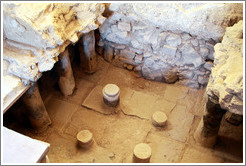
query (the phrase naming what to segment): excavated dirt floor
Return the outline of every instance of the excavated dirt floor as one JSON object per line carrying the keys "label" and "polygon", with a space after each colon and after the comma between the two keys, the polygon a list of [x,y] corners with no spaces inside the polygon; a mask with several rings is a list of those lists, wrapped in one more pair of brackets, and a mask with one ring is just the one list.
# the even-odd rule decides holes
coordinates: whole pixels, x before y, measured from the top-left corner
{"label": "excavated dirt floor", "polygon": [[[193,89],[177,84],[168,84],[146,80],[129,71],[114,66],[99,58],[98,71],[91,75],[85,75],[78,65],[74,65],[74,74],[76,81],[76,89],[73,95],[66,98],[62,96],[57,86],[47,86],[53,82],[43,78],[39,80],[41,94],[48,112],[52,121],[52,125],[44,132],[40,133],[36,133],[30,129],[23,118],[21,120],[21,109],[24,109],[23,104],[19,101],[9,110],[4,117],[4,125],[19,132],[34,138],[47,142],[51,144],[48,156],[51,163],[132,163],[133,148],[137,144],[143,142],[149,144],[152,149],[152,156],[150,162],[155,163],[200,163],[243,162],[243,126],[232,126],[223,119],[219,134],[218,143],[211,149],[202,147],[197,144],[193,138],[193,134],[199,123],[203,114],[202,105],[202,100],[205,89]],[[116,108],[111,108],[104,105],[102,95],[102,88],[109,83],[117,84],[120,88],[120,105]],[[76,135],[79,131],[85,129],[90,130],[94,136],[95,142],[91,148],[87,150],[79,148],[77,144]],[[168,122],[166,126],[162,128],[153,126],[151,122],[151,116],[156,111],[161,111],[165,112],[168,118]],[[47,77],[52,76],[51,72]]]}

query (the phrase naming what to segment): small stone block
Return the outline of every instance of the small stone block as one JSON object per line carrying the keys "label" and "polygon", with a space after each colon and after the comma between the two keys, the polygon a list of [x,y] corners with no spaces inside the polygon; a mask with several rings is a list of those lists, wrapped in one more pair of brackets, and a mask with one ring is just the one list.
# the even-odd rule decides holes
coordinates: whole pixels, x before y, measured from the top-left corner
{"label": "small stone block", "polygon": [[163,50],[164,55],[169,55],[173,57],[175,56],[177,49],[176,47],[168,46],[169,45],[164,45]]}
{"label": "small stone block", "polygon": [[150,162],[151,155],[152,151],[151,153],[151,148],[148,144],[144,143],[140,143],[136,145],[134,149],[133,160],[133,162],[138,163],[146,163]]}
{"label": "small stone block", "polygon": [[119,92],[119,87],[117,85],[113,84],[107,84],[104,88],[104,93],[108,95],[109,96],[114,96],[118,94]]}
{"label": "small stone block", "polygon": [[160,111],[155,112],[152,116],[152,121],[153,125],[160,127],[161,127],[165,126],[167,119],[167,117],[165,113]]}
{"label": "small stone block", "polygon": [[93,134],[88,130],[84,130],[80,131],[77,135],[77,139],[80,147],[82,148],[86,148],[90,147],[93,143]]}

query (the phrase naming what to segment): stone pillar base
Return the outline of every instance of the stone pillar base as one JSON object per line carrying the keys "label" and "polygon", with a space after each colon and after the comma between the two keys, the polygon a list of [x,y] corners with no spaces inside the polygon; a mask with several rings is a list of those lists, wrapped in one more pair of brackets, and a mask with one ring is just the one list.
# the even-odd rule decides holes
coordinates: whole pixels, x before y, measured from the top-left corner
{"label": "stone pillar base", "polygon": [[75,80],[74,78],[72,69],[70,61],[68,49],[66,47],[66,50],[59,56],[60,60],[60,69],[59,73],[60,77],[58,82],[59,86],[59,87],[61,91],[64,96],[67,96],[72,94],[75,88]]}
{"label": "stone pillar base", "polygon": [[208,148],[212,148],[216,143],[217,139],[217,135],[212,136],[208,137],[205,137],[203,134],[203,119],[202,119],[199,124],[196,131],[195,130],[194,137],[195,141],[199,144],[203,146]]}
{"label": "stone pillar base", "polygon": [[32,87],[23,95],[23,101],[25,104],[27,108],[25,113],[26,113],[31,125],[36,131],[41,132],[47,129],[47,128],[51,123],[50,117],[49,116],[46,110],[45,106],[41,97],[39,91],[37,83],[34,83]]}
{"label": "stone pillar base", "polygon": [[202,119],[200,122],[198,127],[194,134],[194,139],[195,137],[196,142],[206,147],[213,147],[215,144],[217,140],[217,137],[220,126],[221,121],[226,111],[222,109],[221,108],[219,104],[215,103],[206,96],[205,97],[206,107],[203,109],[205,109],[203,118]]}

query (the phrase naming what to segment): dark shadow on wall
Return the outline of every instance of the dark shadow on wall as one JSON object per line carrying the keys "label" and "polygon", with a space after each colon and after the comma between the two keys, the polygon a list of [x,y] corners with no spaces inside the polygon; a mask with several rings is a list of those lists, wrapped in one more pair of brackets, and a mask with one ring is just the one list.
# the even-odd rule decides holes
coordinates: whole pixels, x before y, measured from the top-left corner
{"label": "dark shadow on wall", "polygon": [[107,18],[110,17],[113,13],[113,12],[109,10],[110,3],[104,3],[105,5],[105,9],[103,14],[102,15]]}

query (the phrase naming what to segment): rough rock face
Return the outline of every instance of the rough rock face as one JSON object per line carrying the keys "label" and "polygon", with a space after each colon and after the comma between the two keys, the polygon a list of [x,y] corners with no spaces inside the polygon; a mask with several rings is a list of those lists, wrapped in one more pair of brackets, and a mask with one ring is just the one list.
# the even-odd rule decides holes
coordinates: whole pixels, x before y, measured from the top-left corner
{"label": "rough rock face", "polygon": [[228,27],[223,38],[222,42],[215,45],[214,63],[214,67],[212,68],[212,72],[207,88],[207,93],[210,99],[215,103],[219,103],[222,108],[236,114],[243,115],[243,56],[244,58],[243,51],[243,21],[240,21],[232,27]]}
{"label": "rough rock face", "polygon": [[71,43],[76,43],[81,35],[90,31],[97,29],[99,25],[103,23],[105,19],[102,15],[105,8],[104,4],[94,3],[20,3],[4,3],[3,8],[3,19],[4,47],[4,59],[11,63],[8,72],[26,80],[36,81],[40,77],[40,73],[52,69],[54,63],[58,60],[57,56]]}
{"label": "rough rock face", "polygon": [[169,83],[175,83],[178,79],[181,83],[194,88],[198,88],[207,84],[213,63],[214,44],[224,35],[225,28],[239,19],[242,19],[242,5],[236,4],[199,4],[195,3],[177,4],[172,3],[156,4],[157,3],[149,4],[122,4],[114,3],[109,6],[109,10],[114,12],[104,23],[99,29],[101,35],[100,46],[104,46],[104,58],[108,61],[118,66],[125,67],[129,70],[129,65],[133,66],[135,71],[139,72],[142,76],[150,80],[163,81]]}
{"label": "rough rock face", "polygon": [[[228,25],[235,23],[238,20],[242,19],[243,9],[243,5],[235,3],[139,3],[133,4],[114,3],[110,5],[110,9],[118,14],[127,14],[131,18],[129,19],[140,21],[154,26],[166,31],[169,30],[178,33],[185,32],[203,39],[207,40],[211,38],[216,41],[224,35],[225,29]],[[119,18],[119,15],[116,15],[115,18]]]}

